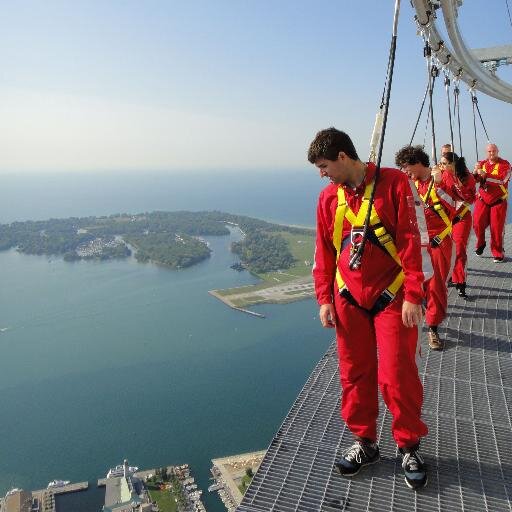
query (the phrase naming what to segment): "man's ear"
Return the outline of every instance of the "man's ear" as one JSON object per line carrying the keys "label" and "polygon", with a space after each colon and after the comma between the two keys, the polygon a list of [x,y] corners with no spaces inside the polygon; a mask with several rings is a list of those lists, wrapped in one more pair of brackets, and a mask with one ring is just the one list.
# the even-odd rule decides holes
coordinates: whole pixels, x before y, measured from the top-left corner
{"label": "man's ear", "polygon": [[340,160],[344,160],[346,157],[346,153],[342,151],[341,150],[338,154],[338,158],[336,159]]}

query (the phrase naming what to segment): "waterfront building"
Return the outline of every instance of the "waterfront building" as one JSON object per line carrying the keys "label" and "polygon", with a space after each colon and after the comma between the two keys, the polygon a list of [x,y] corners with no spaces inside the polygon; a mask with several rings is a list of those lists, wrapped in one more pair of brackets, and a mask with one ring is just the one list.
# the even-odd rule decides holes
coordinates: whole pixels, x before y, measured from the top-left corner
{"label": "waterfront building", "polygon": [[32,494],[28,492],[21,489],[13,489],[7,493],[4,500],[3,505],[0,509],[3,512],[31,512],[32,506]]}
{"label": "waterfront building", "polygon": [[131,472],[126,459],[123,464],[124,468],[123,476],[116,477],[111,477],[106,480],[105,503],[103,508],[103,512],[149,512],[153,511],[153,506],[145,489],[142,480],[134,476]]}

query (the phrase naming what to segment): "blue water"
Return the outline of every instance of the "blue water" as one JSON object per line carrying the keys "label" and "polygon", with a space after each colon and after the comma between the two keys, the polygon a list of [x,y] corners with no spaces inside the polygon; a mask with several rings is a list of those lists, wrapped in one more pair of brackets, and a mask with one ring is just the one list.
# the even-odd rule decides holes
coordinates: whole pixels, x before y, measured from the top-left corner
{"label": "blue water", "polygon": [[[234,231],[230,237],[208,237],[213,253],[210,259],[189,269],[174,271],[130,259],[122,261],[65,263],[62,259],[22,255],[13,250],[0,253],[0,328],[10,328],[0,334],[0,495],[12,487],[41,488],[54,478],[93,482],[125,458],[144,469],[189,462],[201,488],[207,490],[211,458],[266,448],[310,372],[331,341],[332,332],[320,328],[313,299],[286,305],[268,305],[253,308],[267,316],[264,320],[233,311],[209,295],[207,290],[255,283],[256,279],[248,273],[239,273],[228,268],[236,258],[229,251],[229,244],[240,235]],[[18,220],[162,210],[222,210],[284,223],[313,226],[316,198],[323,183],[312,168],[303,171],[271,173],[125,174],[120,173],[18,176],[0,177],[0,223]],[[95,488],[87,492],[59,497],[57,511],[97,512],[104,493]],[[225,510],[215,495],[204,494],[208,512]]]}
{"label": "blue water", "polygon": [[[201,488],[207,490],[211,458],[266,448],[310,372],[330,342],[331,333],[320,328],[314,300],[254,308],[268,317],[262,320],[230,309],[208,294],[207,290],[256,283],[255,277],[228,268],[235,258],[229,251],[230,242],[240,236],[235,230],[230,237],[207,237],[213,251],[211,259],[186,270],[175,271],[131,259],[122,261],[66,263],[59,258],[20,255],[13,250],[0,253],[0,328],[9,328],[0,334],[0,495],[13,486],[29,489],[43,488],[52,479],[93,482],[125,458],[144,469],[170,464],[190,463]],[[134,175],[37,177],[30,180],[10,176],[0,190],[0,215],[6,220],[144,211],[158,209],[220,209],[287,223],[313,225],[315,199],[322,182],[313,175],[261,176],[238,174],[228,178],[206,176],[201,180],[153,174],[147,181]],[[57,506],[78,512],[94,512],[103,494],[97,490],[62,497]],[[204,492],[208,511],[225,510],[217,497]]]}
{"label": "blue water", "polygon": [[0,224],[17,220],[35,220],[60,217],[103,215],[115,213],[135,213],[157,210],[189,210],[196,211],[217,209],[231,213],[242,214],[277,222],[314,226],[314,216],[318,192],[327,183],[319,179],[314,167],[310,166],[303,169],[271,172],[239,171],[226,172],[206,171],[177,174],[160,172],[156,173],[60,173],[52,175],[0,175]]}

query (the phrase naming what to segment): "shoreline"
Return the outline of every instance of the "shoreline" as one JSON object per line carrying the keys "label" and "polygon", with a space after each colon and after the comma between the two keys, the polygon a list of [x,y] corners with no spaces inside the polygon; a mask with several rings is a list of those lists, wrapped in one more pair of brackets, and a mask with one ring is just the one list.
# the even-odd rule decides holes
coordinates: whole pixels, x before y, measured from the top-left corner
{"label": "shoreline", "polygon": [[[314,288],[312,276],[305,276],[290,280],[284,283],[274,284],[265,281],[252,285],[247,285],[237,288],[208,290],[208,293],[215,297],[228,306],[232,308],[255,316],[264,317],[264,315],[251,311],[245,308],[253,305],[264,304],[284,304],[310,298],[314,298]],[[231,293],[220,293],[229,291]]]}

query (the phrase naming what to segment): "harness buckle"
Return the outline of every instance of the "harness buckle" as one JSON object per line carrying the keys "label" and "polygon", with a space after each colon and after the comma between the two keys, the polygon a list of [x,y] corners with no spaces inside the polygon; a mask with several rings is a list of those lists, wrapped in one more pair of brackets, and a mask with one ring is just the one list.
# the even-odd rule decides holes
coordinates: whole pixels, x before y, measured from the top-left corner
{"label": "harness buckle", "polygon": [[350,250],[351,256],[355,254],[359,248],[363,240],[363,235],[364,229],[362,228],[355,228],[353,227],[350,234],[351,248]]}
{"label": "harness buckle", "polygon": [[437,234],[436,236],[432,237],[431,241],[430,239],[430,244],[433,248],[437,247],[441,244],[442,240]]}

